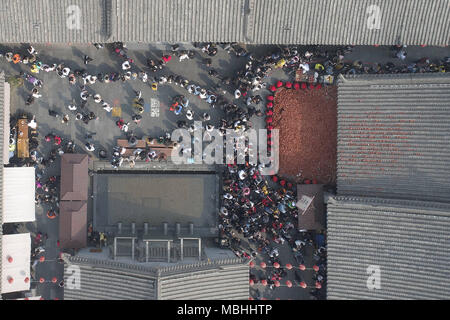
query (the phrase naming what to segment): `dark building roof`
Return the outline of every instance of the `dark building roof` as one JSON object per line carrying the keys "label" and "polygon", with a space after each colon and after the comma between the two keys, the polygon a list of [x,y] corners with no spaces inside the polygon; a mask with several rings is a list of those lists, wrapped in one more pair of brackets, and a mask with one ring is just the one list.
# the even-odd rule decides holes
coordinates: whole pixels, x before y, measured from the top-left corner
{"label": "dark building roof", "polygon": [[[338,197],[328,202],[327,229],[327,299],[450,299],[450,205],[427,202],[349,197]],[[380,266],[380,289],[368,289],[367,284],[369,277],[368,266]]]}
{"label": "dark building roof", "polygon": [[89,181],[88,170],[88,156],[85,154],[66,154],[61,157],[61,201],[87,201],[88,195],[88,185]]}
{"label": "dark building roof", "polygon": [[[122,41],[129,42],[243,42],[259,44],[291,44],[366,45],[370,44],[447,45],[449,41],[450,27],[450,6],[448,0],[284,0],[145,0],[34,0],[24,6],[22,0],[3,0],[0,12],[0,42],[77,42],[81,43]],[[367,23],[375,13],[368,8],[374,5],[379,7],[380,25],[374,28]],[[70,6],[78,6],[81,29],[68,28],[75,14]]]}
{"label": "dark building roof", "polygon": [[66,248],[73,249],[86,247],[87,243],[87,201],[60,201],[59,228],[59,239],[61,248]]}
{"label": "dark building roof", "polygon": [[206,299],[210,300],[225,299],[248,299],[249,293],[249,268],[247,262],[239,259],[226,259],[200,262],[191,264],[168,267],[151,267],[140,264],[132,264],[109,260],[100,260],[75,256],[65,258],[65,280],[71,273],[69,267],[74,264],[79,267],[81,276],[80,289],[71,289],[67,285],[64,290],[64,300],[89,300],[100,299],[104,300],[117,299],[155,300],[176,299]]}
{"label": "dark building roof", "polygon": [[298,219],[298,225],[299,229],[312,230],[323,230],[325,226],[325,213],[323,191],[323,185],[319,184],[298,184],[297,187],[297,200],[301,199],[302,195],[314,198],[311,204],[308,209],[304,212],[301,210],[299,210]]}
{"label": "dark building roof", "polygon": [[446,202],[450,202],[450,74],[406,74],[396,75],[345,76],[340,79],[338,85],[337,191],[339,195],[351,195]]}

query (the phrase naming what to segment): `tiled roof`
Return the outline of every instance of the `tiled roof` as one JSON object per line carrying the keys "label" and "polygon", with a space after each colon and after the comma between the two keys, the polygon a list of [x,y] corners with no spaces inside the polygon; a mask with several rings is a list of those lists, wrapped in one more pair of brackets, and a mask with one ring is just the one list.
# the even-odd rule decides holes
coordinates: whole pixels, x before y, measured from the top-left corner
{"label": "tiled roof", "polygon": [[339,80],[338,92],[337,195],[350,195],[450,202],[450,75],[442,74],[408,74],[406,75],[360,76],[343,77]]}
{"label": "tiled roof", "polygon": [[[449,43],[450,27],[450,2],[445,0],[428,1],[424,0],[280,0],[249,0],[250,12],[248,18],[247,35],[253,43],[278,44],[317,44],[340,45],[346,44],[365,45],[377,44],[384,45],[400,44],[419,45],[423,44],[432,45],[444,45]],[[369,17],[374,15],[375,11],[370,11],[369,6],[378,5],[380,21],[379,30],[375,24],[368,24]]]}
{"label": "tiled roof", "polygon": [[248,299],[249,291],[249,272],[247,263],[239,259],[228,259],[200,262],[191,264],[168,267],[151,267],[140,264],[133,264],[109,260],[100,260],[75,256],[66,258],[65,269],[65,282],[67,283],[71,274],[70,267],[75,266],[79,267],[81,276],[80,289],[71,289],[70,285],[66,285],[64,291],[64,300],[118,299],[122,300],[133,299],[139,300],[190,299]]}
{"label": "tiled roof", "polygon": [[[338,197],[328,202],[327,233],[327,299],[450,299],[450,205],[427,202],[348,197]],[[369,266],[378,266],[380,273],[380,289],[369,289],[367,285],[369,277],[368,270]]]}
{"label": "tiled roof", "polygon": [[[106,4],[111,2],[111,0],[35,0],[31,1],[13,0],[2,0],[0,11],[0,42],[10,42],[15,43],[20,42],[43,43],[48,42],[63,43],[72,42],[77,43],[98,42],[107,41],[108,37],[108,18]],[[79,16],[79,24],[74,23]]]}
{"label": "tiled roof", "polygon": [[142,0],[114,0],[116,11],[115,39],[122,41],[133,42],[219,42],[244,41],[243,31],[244,25],[244,0],[154,0],[150,1]]}
{"label": "tiled roof", "polygon": [[[450,5],[448,0],[264,0],[60,0],[33,0],[25,5],[19,0],[4,0],[0,9],[0,42],[110,42],[114,41],[135,42],[243,42],[259,44],[291,44],[366,45],[371,44],[448,45],[450,30]],[[81,29],[69,29],[66,24],[73,20],[74,12],[70,10],[69,6],[79,6]],[[369,23],[375,12],[379,12],[379,26]],[[378,6],[376,10],[372,11],[373,6]]]}

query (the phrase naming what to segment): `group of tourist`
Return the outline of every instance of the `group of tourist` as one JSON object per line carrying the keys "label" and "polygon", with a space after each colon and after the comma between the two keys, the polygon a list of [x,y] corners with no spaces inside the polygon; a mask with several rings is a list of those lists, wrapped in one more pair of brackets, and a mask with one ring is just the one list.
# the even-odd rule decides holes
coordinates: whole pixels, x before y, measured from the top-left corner
{"label": "group of tourist", "polygon": [[[172,98],[169,109],[177,116],[176,127],[188,129],[192,133],[196,130],[212,131],[217,128],[223,135],[228,128],[241,133],[253,127],[252,117],[271,116],[270,111],[265,112],[259,107],[268,88],[267,78],[274,69],[282,69],[289,73],[295,72],[310,73],[316,81],[323,75],[371,73],[427,72],[442,72],[449,71],[450,58],[433,64],[427,57],[408,65],[397,65],[392,63],[367,65],[359,61],[345,62],[345,55],[353,51],[351,46],[337,48],[332,51],[315,47],[304,51],[294,47],[281,47],[263,56],[258,56],[233,43],[214,43],[194,44],[199,52],[180,50],[178,45],[173,45],[171,51],[163,54],[159,59],[148,59],[146,69],[154,74],[153,78],[143,69],[138,68],[123,43],[117,42],[106,46],[119,60],[116,71],[108,73],[94,73],[87,70],[93,59],[87,55],[83,58],[86,69],[73,70],[63,63],[55,64],[40,61],[38,52],[31,45],[22,53],[7,52],[0,54],[13,64],[22,63],[30,70],[19,75],[33,86],[25,104],[30,105],[43,96],[40,91],[44,84],[37,76],[41,72],[53,72],[62,79],[66,78],[70,86],[78,86],[80,90],[79,101],[67,106],[68,113],[61,115],[58,111],[49,109],[49,115],[61,119],[61,123],[68,123],[71,117],[86,124],[99,117],[87,108],[90,101],[110,114],[114,107],[90,87],[97,82],[106,84],[111,82],[142,81],[156,91],[160,85],[174,85],[184,89],[185,93]],[[296,281],[305,289],[306,283],[299,266],[313,268],[305,262],[306,250],[313,250],[314,278],[313,288],[309,293],[316,298],[323,298],[322,284],[326,283],[326,247],[317,245],[312,234],[299,229],[295,187],[292,183],[279,178],[269,180],[260,174],[262,166],[247,164],[223,166],[223,192],[219,217],[220,236],[236,255],[253,261],[257,259],[264,261],[266,267],[256,272],[252,268],[250,278],[253,284],[262,284],[273,290],[275,297],[281,280],[286,278],[289,272],[294,272]],[[33,132],[30,141],[30,159],[20,165],[36,166],[36,205],[47,205],[47,218],[52,219],[58,216],[59,187],[57,177],[43,178],[46,168],[65,152],[75,152],[75,143],[52,133],[45,135],[45,143],[52,146],[47,158],[38,151],[39,143],[37,132]],[[211,87],[201,86],[180,75],[169,73],[167,67],[176,57],[180,62],[193,59],[203,54],[202,63],[208,70],[208,74],[215,84]],[[223,75],[211,67],[212,61],[221,48],[245,61],[245,66],[235,74]],[[204,101],[222,116],[214,120],[209,113],[196,114],[189,103],[194,97]],[[133,100],[133,114],[131,119],[137,127],[141,121],[145,106],[141,91],[136,91],[136,96]],[[130,130],[131,123],[119,117],[115,122],[131,144],[139,138]],[[124,148],[114,147],[109,158],[114,169],[123,165]],[[297,267],[287,268],[288,263],[280,257],[280,245],[288,247],[298,263]],[[140,150],[133,154],[132,164],[136,160],[150,161],[161,160],[150,150]],[[406,47],[393,47],[394,56],[402,61],[406,58]],[[93,153],[96,149],[91,136],[86,135],[84,149]],[[170,132],[163,132],[158,139],[160,143],[170,143]],[[100,158],[107,158],[104,146],[97,146],[100,152]],[[36,128],[35,117],[30,117],[29,126]],[[193,125],[196,119],[203,122],[201,129]],[[94,44],[99,51],[105,47],[101,44]],[[261,297],[255,289],[254,298]],[[183,152],[191,152],[191,148],[184,148]]]}

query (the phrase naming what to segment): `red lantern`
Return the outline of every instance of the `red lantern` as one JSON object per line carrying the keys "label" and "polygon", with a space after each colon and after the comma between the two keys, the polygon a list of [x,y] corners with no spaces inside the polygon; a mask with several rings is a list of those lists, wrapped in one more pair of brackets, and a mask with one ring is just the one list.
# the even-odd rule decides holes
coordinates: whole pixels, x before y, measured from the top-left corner
{"label": "red lantern", "polygon": [[270,109],[271,108],[273,107],[273,103],[272,102],[268,102],[266,105],[266,107]]}
{"label": "red lantern", "polygon": [[302,281],[301,283],[300,281],[300,286],[305,289],[306,287],[307,289],[307,284],[306,283]]}
{"label": "red lantern", "polygon": [[274,268],[278,269],[280,266],[281,265],[277,262],[276,261],[273,265]]}
{"label": "red lantern", "polygon": [[43,256],[42,255],[39,259],[40,262],[44,262],[45,261],[45,257]]}
{"label": "red lantern", "polygon": [[297,83],[293,83],[295,84],[293,85],[295,90],[301,89],[300,88],[300,84],[296,82]]}
{"label": "red lantern", "polygon": [[292,286],[292,282],[288,280],[286,282],[287,287],[291,288]]}
{"label": "red lantern", "polygon": [[249,300],[255,300],[251,297],[249,297]]}
{"label": "red lantern", "polygon": [[318,272],[319,271],[319,267],[316,265],[314,265],[313,268],[314,271]]}
{"label": "red lantern", "polygon": [[285,88],[290,88],[288,89],[292,88],[292,83],[290,82],[286,82],[285,86],[287,87]]}
{"label": "red lantern", "polygon": [[272,85],[273,86],[270,86],[269,90],[273,92],[275,92],[277,88],[276,87]]}
{"label": "red lantern", "polygon": [[268,285],[267,284],[267,280],[263,279],[262,281],[261,279],[261,284],[264,286]]}
{"label": "red lantern", "polygon": [[312,184],[317,184],[318,183],[316,179],[313,179],[312,182]]}
{"label": "red lantern", "polygon": [[260,267],[264,269],[266,268],[266,263],[265,262],[261,262]]}
{"label": "red lantern", "polygon": [[273,118],[271,117],[267,117],[266,119],[266,123],[272,123],[273,122]]}
{"label": "red lantern", "polygon": [[250,286],[253,286],[254,284],[254,282],[251,278],[249,281]]}
{"label": "red lantern", "polygon": [[320,282],[316,281],[315,286],[317,289],[321,289],[322,287]]}
{"label": "red lantern", "polygon": [[14,279],[10,276],[7,277],[8,283],[12,284],[14,281]]}
{"label": "red lantern", "polygon": [[56,283],[57,282],[57,278],[55,277],[52,278],[52,283]]}
{"label": "red lantern", "polygon": [[298,266],[300,267],[298,268],[302,271],[306,270],[306,269],[305,265],[301,264]]}
{"label": "red lantern", "polygon": [[274,284],[276,287],[280,287],[280,283],[277,279],[274,283]]}
{"label": "red lantern", "polygon": [[278,181],[278,177],[276,176],[272,176],[272,181],[277,182]]}
{"label": "red lantern", "polygon": [[280,88],[283,84],[283,82],[282,81],[278,81],[276,85],[277,88]]}
{"label": "red lantern", "polygon": [[314,84],[310,84],[309,87],[309,89],[314,89]]}
{"label": "red lantern", "polygon": [[26,277],[24,280],[25,283],[28,283],[30,281],[29,277]]}
{"label": "red lantern", "polygon": [[290,270],[294,267],[289,263],[287,265],[286,263],[286,267],[289,271]]}
{"label": "red lantern", "polygon": [[305,184],[309,184],[312,182],[309,180],[305,180],[304,182]]}
{"label": "red lantern", "polygon": [[302,89],[306,89],[307,87],[306,83],[302,83],[301,86]]}
{"label": "red lantern", "polygon": [[286,182],[285,180],[281,180],[280,183],[281,186],[285,186]]}
{"label": "red lantern", "polygon": [[272,130],[275,128],[271,125],[268,125],[267,128],[267,130]]}
{"label": "red lantern", "polygon": [[267,116],[272,116],[273,115],[273,111],[272,110],[268,110],[266,113]]}
{"label": "red lantern", "polygon": [[250,268],[254,268],[255,266],[255,264],[252,260],[249,264]]}
{"label": "red lantern", "polygon": [[321,89],[322,87],[323,86],[319,83],[318,85],[317,83],[316,89]]}
{"label": "red lantern", "polygon": [[273,101],[274,100],[274,96],[270,95],[271,96],[267,96],[267,100],[269,101]]}
{"label": "red lantern", "polygon": [[40,283],[44,283],[45,281],[45,279],[41,277],[39,280]]}

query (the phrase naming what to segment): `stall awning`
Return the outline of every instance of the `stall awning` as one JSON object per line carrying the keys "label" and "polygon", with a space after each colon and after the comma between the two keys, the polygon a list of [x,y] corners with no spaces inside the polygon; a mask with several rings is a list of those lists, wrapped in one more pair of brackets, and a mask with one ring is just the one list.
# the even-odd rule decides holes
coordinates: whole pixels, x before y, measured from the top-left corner
{"label": "stall awning", "polygon": [[1,254],[1,294],[22,291],[26,291],[30,289],[30,284],[31,280],[30,275],[31,233],[25,233],[23,234],[17,234],[0,236],[2,238],[0,242],[2,247]]}
{"label": "stall awning", "polygon": [[3,223],[30,222],[35,221],[35,169],[32,167],[12,167],[3,169]]}

